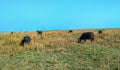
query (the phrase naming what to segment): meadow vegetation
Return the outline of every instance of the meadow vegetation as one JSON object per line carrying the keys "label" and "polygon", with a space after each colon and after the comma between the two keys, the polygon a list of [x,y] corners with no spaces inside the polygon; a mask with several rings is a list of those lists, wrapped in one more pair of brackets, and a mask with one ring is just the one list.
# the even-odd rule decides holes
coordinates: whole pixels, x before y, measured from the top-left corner
{"label": "meadow vegetation", "polygon": [[[72,34],[71,32],[70,34],[67,30],[59,31],[43,31],[42,36],[40,35],[38,36],[36,32],[17,32],[12,34],[10,33],[0,33],[0,70],[120,70],[120,29],[105,29],[101,30],[104,32],[100,35],[98,34],[98,30],[96,29],[90,30],[73,30]],[[83,40],[82,43],[76,43],[80,35],[84,32],[87,32],[90,31],[94,32],[95,36],[95,40],[92,44],[89,40],[85,42]],[[25,35],[27,35],[31,36],[32,40],[30,44],[28,46],[27,43],[24,47],[19,45],[22,39]]]}

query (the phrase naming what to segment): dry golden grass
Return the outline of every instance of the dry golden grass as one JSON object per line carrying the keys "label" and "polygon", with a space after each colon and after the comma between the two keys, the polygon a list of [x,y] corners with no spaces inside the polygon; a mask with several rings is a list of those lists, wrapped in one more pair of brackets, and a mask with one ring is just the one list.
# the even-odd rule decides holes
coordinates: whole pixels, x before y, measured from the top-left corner
{"label": "dry golden grass", "polygon": [[[6,33],[1,33],[0,36],[0,51],[4,51],[10,53],[14,51],[18,52],[16,51],[18,51],[30,49],[43,49],[43,48],[48,50],[50,49],[64,47],[70,47],[70,45],[74,44],[78,44],[76,43],[77,41],[77,40],[79,37],[83,32],[87,32],[89,31],[94,32],[95,36],[95,40],[94,44],[103,45],[111,47],[114,47],[119,48],[120,44],[120,29],[105,29],[104,31],[103,29],[103,34],[99,35],[97,31],[98,30],[75,30],[71,33],[70,33],[67,31],[66,30],[62,31],[49,31],[43,32],[42,36],[38,36],[36,32],[30,32],[12,33],[14,34]],[[28,45],[23,46],[25,47],[19,46],[19,42],[20,43],[22,39],[25,35],[27,35],[31,36],[32,40],[32,41],[30,45]],[[83,45],[83,43],[86,44],[90,44],[90,41],[86,41],[88,42],[82,42]]]}

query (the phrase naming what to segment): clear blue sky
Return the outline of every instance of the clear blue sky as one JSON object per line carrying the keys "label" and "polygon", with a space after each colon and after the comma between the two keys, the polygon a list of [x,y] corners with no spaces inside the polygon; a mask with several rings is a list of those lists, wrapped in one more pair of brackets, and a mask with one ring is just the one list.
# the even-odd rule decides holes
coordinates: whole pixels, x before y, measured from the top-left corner
{"label": "clear blue sky", "polygon": [[98,28],[120,28],[120,0],[0,0],[0,32],[19,31],[24,31],[49,30],[60,30],[69,29],[73,29]]}

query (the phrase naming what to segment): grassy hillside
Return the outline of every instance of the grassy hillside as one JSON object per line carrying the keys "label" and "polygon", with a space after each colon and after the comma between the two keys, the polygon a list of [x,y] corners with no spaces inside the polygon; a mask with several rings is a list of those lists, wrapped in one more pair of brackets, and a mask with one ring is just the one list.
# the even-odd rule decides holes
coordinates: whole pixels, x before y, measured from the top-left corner
{"label": "grassy hillside", "polygon": [[[42,36],[38,36],[36,32],[32,32],[16,33],[11,34],[9,33],[1,33],[0,36],[0,70],[120,70],[120,29],[103,29],[103,34],[99,35],[97,32],[97,30],[74,30],[73,33],[69,33],[68,31],[49,31],[43,32],[43,34]],[[75,43],[77,42],[77,38],[84,32],[88,31],[86,32],[90,31],[94,32],[95,36],[95,40],[94,44],[91,44],[90,41],[79,43]],[[20,46],[19,45],[19,44],[21,40],[25,35],[28,35],[32,37],[32,41],[30,45]]]}

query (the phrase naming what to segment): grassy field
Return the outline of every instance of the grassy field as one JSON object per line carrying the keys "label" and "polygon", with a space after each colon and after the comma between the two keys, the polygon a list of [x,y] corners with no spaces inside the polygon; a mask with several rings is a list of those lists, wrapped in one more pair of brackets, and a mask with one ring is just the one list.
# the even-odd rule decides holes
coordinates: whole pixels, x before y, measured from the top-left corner
{"label": "grassy field", "polygon": [[[61,31],[44,31],[42,35],[43,36],[38,36],[36,32],[17,32],[12,34],[10,33],[0,33],[0,70],[120,70],[120,29],[101,29],[103,30],[103,34],[99,35],[97,31],[99,30],[74,30],[73,33],[69,33],[69,32],[65,30]],[[89,40],[85,42],[83,40],[82,43],[76,43],[80,35],[84,32],[88,31],[86,32],[90,31],[94,32],[95,36],[95,40],[93,44],[91,44]],[[32,40],[31,44],[23,46],[19,46],[19,44],[22,39],[25,35],[27,35],[31,36]]]}

